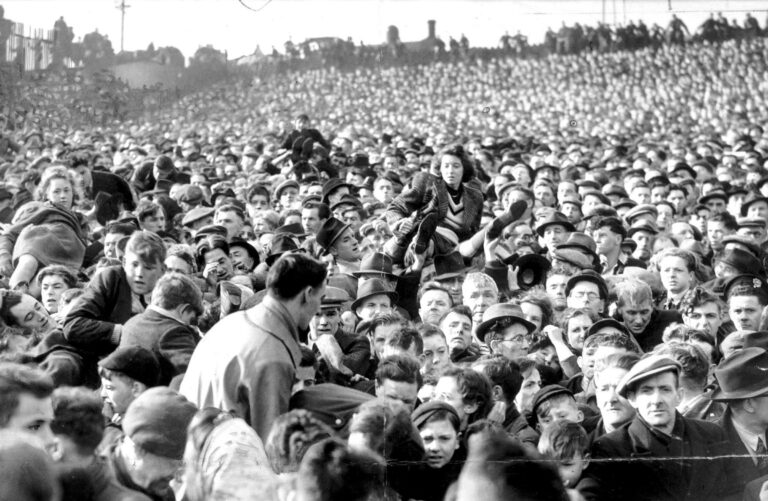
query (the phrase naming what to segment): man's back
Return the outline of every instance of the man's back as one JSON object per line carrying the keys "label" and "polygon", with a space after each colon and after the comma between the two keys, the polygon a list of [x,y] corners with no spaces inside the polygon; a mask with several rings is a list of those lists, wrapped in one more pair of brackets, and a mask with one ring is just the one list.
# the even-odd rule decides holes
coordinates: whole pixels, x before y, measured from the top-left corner
{"label": "man's back", "polygon": [[275,299],[266,297],[262,303],[247,311],[234,313],[224,318],[213,327],[198,345],[193,354],[180,389],[181,393],[200,408],[212,406],[228,411],[234,411],[254,428],[264,441],[274,420],[279,415],[287,411],[296,369],[301,359],[296,326],[285,307]]}

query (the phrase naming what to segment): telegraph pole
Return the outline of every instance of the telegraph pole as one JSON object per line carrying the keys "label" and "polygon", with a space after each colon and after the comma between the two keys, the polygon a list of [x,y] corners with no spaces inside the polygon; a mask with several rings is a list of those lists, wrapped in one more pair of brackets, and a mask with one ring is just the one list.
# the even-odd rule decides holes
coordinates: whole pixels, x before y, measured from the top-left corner
{"label": "telegraph pole", "polygon": [[124,29],[125,15],[126,9],[130,7],[129,5],[126,5],[125,0],[121,0],[121,3],[116,8],[121,11],[121,40],[120,51],[123,52],[124,50]]}

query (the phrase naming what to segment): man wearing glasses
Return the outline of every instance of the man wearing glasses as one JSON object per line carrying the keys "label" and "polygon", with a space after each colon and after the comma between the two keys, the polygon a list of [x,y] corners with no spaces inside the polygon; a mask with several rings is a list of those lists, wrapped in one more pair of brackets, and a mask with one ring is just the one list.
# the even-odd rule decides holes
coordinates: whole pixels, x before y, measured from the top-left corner
{"label": "man wearing glasses", "polygon": [[527,357],[529,346],[529,336],[537,329],[534,324],[526,320],[520,306],[506,303],[500,303],[491,306],[483,313],[483,321],[477,328],[477,337],[490,347],[491,353],[498,353],[510,360]]}
{"label": "man wearing glasses", "polygon": [[566,285],[566,303],[568,308],[589,308],[595,315],[604,316],[606,299],[608,294],[607,285],[601,276],[595,272],[585,271],[584,273],[571,277]]}

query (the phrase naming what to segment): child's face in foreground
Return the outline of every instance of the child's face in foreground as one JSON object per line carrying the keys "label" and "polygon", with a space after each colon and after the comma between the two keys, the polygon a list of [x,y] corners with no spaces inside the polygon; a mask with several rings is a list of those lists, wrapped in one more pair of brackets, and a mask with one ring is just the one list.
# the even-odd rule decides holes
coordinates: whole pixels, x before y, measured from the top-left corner
{"label": "child's face in foreground", "polygon": [[551,403],[548,412],[544,413],[539,408],[538,413],[539,427],[542,429],[548,425],[561,421],[568,421],[576,423],[580,423],[583,419],[583,414],[579,409],[573,398],[556,398]]}
{"label": "child's face in foreground", "polygon": [[578,454],[571,459],[558,461],[558,472],[565,487],[568,488],[574,488],[581,477],[583,471],[586,467],[589,461],[582,455]]}

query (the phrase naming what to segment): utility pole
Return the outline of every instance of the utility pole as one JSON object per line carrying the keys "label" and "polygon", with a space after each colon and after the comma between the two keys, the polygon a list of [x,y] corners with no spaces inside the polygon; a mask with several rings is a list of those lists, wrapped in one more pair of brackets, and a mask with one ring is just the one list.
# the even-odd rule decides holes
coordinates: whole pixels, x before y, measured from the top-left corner
{"label": "utility pole", "polygon": [[121,11],[121,40],[120,51],[123,52],[124,50],[124,31],[125,15],[126,9],[130,7],[129,5],[126,5],[125,0],[121,0],[121,3],[116,8]]}

